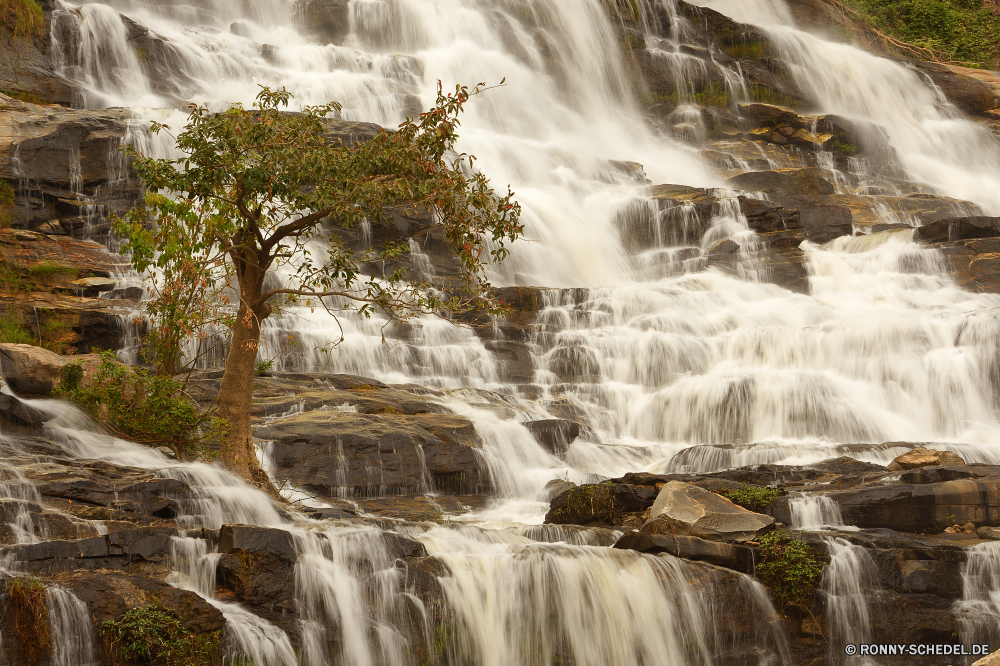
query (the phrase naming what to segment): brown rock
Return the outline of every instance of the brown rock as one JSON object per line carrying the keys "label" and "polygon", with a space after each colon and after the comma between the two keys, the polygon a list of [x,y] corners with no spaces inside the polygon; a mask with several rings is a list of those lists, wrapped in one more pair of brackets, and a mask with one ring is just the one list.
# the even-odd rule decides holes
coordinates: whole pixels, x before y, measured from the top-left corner
{"label": "brown rock", "polygon": [[975,662],[974,662],[972,666],[1000,666],[1000,650],[995,652]]}
{"label": "brown rock", "polygon": [[955,453],[917,447],[910,452],[897,457],[886,467],[890,471],[898,471],[937,465],[965,465],[965,461]]}
{"label": "brown rock", "polygon": [[0,369],[6,382],[15,391],[23,394],[48,396],[61,383],[64,370],[68,362],[66,358],[40,347],[24,344],[0,343]]}
{"label": "brown rock", "polygon": [[751,541],[772,528],[775,521],[773,517],[755,513],[738,506],[722,496],[686,482],[672,481],[664,485],[650,511],[650,516],[641,531],[654,534],[690,535],[712,540],[743,542]]}

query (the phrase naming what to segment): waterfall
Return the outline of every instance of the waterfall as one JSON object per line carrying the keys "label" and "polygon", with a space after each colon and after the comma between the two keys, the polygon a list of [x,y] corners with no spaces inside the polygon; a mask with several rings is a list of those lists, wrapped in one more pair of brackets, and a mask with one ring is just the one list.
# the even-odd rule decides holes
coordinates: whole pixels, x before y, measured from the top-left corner
{"label": "waterfall", "polygon": [[98,666],[95,657],[94,638],[95,634],[93,624],[85,604],[71,592],[57,585],[48,587],[46,601],[50,623],[53,652],[51,659],[52,666]]}
{"label": "waterfall", "polygon": [[845,529],[845,525],[838,504],[826,495],[811,494],[790,498],[789,505],[792,521],[792,528],[798,530]]}
{"label": "waterfall", "polygon": [[963,591],[962,599],[955,603],[955,608],[961,622],[961,638],[969,642],[974,641],[994,644],[1000,641],[1000,541],[990,541],[974,546],[967,550],[967,560],[963,567],[962,575]]}
{"label": "waterfall", "polygon": [[819,588],[826,598],[826,638],[830,646],[829,653],[830,663],[863,666],[877,666],[870,657],[858,655],[847,657],[843,651],[843,646],[850,644],[866,644],[871,642],[872,631],[869,601],[874,588],[877,592],[878,581],[874,563],[865,549],[840,538],[824,538],[831,560],[824,572]]}

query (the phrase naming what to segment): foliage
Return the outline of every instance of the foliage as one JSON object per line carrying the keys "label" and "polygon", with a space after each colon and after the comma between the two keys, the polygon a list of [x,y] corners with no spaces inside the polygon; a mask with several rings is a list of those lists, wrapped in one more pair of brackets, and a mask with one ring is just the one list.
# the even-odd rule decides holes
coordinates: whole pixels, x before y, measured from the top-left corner
{"label": "foliage", "polygon": [[855,145],[843,142],[839,140],[835,140],[833,146],[835,151],[842,153],[849,156],[853,156],[857,154],[858,149]]}
{"label": "foliage", "polygon": [[37,339],[31,331],[24,326],[19,316],[13,311],[9,309],[0,313],[0,342],[5,343],[32,344],[36,344]]}
{"label": "foliage", "polygon": [[784,607],[793,602],[803,604],[807,604],[813,593],[822,571],[822,565],[815,550],[797,535],[786,530],[773,530],[758,539],[761,561],[757,564],[755,574],[762,583],[771,589],[780,606]]}
{"label": "foliage", "polygon": [[119,620],[107,620],[102,624],[99,633],[114,664],[148,664],[154,666],[210,666],[218,663],[219,643],[218,632],[200,636],[183,627],[174,611],[154,605],[146,605],[129,609]]}
{"label": "foliage", "polygon": [[27,666],[35,666],[41,663],[51,649],[51,635],[48,610],[45,602],[47,593],[45,585],[35,578],[16,578],[8,583],[6,602],[0,608],[0,618],[5,629],[3,638],[8,656],[13,662]]}
{"label": "foliage", "polygon": [[882,40],[886,45],[913,57],[953,62],[975,67],[994,68],[1000,66],[1000,8],[994,0],[841,0],[851,10],[851,18],[905,44],[901,45]]}
{"label": "foliage", "polygon": [[780,489],[768,487],[745,484],[738,489],[718,492],[728,499],[737,505],[754,512],[763,513],[767,511],[781,493]]}
{"label": "foliage", "polygon": [[[296,259],[295,288],[276,287],[260,295],[265,301],[275,296],[306,297],[338,296],[361,304],[358,311],[368,315],[378,308],[397,316],[446,307],[453,304],[417,291],[405,282],[402,269],[388,276],[363,276],[359,263],[396,259],[409,249],[392,243],[380,255],[352,251],[326,232],[322,223],[327,220],[349,230],[367,220],[381,219],[390,208],[433,207],[466,271],[466,278],[482,305],[500,308],[486,293],[488,283],[483,272],[488,259],[502,260],[509,252],[504,242],[520,237],[519,210],[511,195],[496,197],[485,176],[474,170],[474,157],[449,153],[457,137],[457,116],[470,96],[482,90],[459,87],[454,94],[439,93],[437,106],[414,121],[407,120],[397,131],[381,131],[371,140],[351,146],[326,138],[325,118],[342,107],[335,103],[307,108],[297,115],[281,112],[291,99],[290,93],[262,88],[255,111],[237,104],[221,115],[194,108],[185,129],[177,138],[177,147],[188,156],[177,160],[158,160],[132,152],[135,166],[150,192],[165,191],[185,194],[177,199],[150,193],[145,206],[116,222],[115,231],[125,238],[123,252],[130,252],[137,270],[165,269],[191,260],[192,255],[203,257],[203,279],[213,283],[231,276],[228,266],[238,267],[254,257],[264,270]],[[314,258],[304,243],[320,236],[332,244],[328,256]],[[170,128],[153,123],[154,134]],[[154,230],[147,228],[150,214],[157,223]]]}
{"label": "foliage", "polygon": [[44,15],[42,9],[36,0],[0,0],[0,28],[6,33],[16,38],[25,39],[34,37],[39,38],[44,35]]}
{"label": "foliage", "polygon": [[254,375],[259,377],[267,374],[272,368],[274,363],[274,359],[264,359],[256,361],[255,366]]}
{"label": "foliage", "polygon": [[107,351],[101,354],[101,364],[90,377],[86,379],[79,363],[70,363],[64,372],[64,378],[56,394],[77,403],[95,418],[127,438],[144,443],[167,444],[179,452],[191,451],[196,448],[201,436],[201,426],[207,421],[207,415],[201,414],[195,403],[183,393],[181,383],[173,378],[152,375],[140,368],[130,368],[117,361],[113,352]]}
{"label": "foliage", "polygon": [[12,186],[5,180],[0,180],[0,229],[10,227],[12,220],[12,213],[14,208],[15,196],[15,192]]}
{"label": "foliage", "polygon": [[[260,482],[250,434],[249,409],[262,321],[283,303],[301,302],[333,312],[350,308],[368,317],[379,310],[395,321],[430,312],[457,311],[473,307],[497,314],[505,310],[490,293],[485,271],[488,262],[503,260],[509,253],[506,243],[520,237],[519,210],[511,192],[499,196],[475,167],[474,157],[453,152],[462,106],[484,86],[470,90],[461,86],[447,95],[439,88],[436,107],[392,131],[381,130],[370,140],[350,145],[328,135],[327,117],[340,111],[340,104],[330,103],[287,114],[291,93],[262,87],[255,110],[235,104],[222,114],[195,107],[175,142],[184,158],[157,160],[127,149],[148,193],[144,205],[113,224],[138,271],[159,270],[165,288],[173,281],[181,286],[176,307],[168,302],[156,315],[158,324],[176,329],[163,332],[163,346],[177,350],[178,340],[194,334],[220,314],[218,297],[232,287],[236,316],[227,322],[231,331],[226,367],[219,393],[218,413],[228,426],[221,450],[223,461],[239,473]],[[365,275],[362,265],[391,265],[410,249],[403,243],[387,243],[381,251],[353,249],[341,236],[364,223],[381,221],[391,212],[430,210],[464,268],[462,285],[443,293],[409,281],[404,267],[385,275]],[[279,265],[290,267],[287,283],[265,285],[265,276]],[[182,314],[193,304],[194,319],[185,322]],[[152,133],[170,130],[164,124],[152,123]],[[156,363],[162,372],[172,365]],[[198,293],[183,291],[192,284]]]}

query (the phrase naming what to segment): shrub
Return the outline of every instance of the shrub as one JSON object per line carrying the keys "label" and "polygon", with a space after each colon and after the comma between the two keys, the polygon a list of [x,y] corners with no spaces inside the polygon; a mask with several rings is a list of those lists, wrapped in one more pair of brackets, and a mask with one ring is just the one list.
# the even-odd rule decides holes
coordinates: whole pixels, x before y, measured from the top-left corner
{"label": "shrub", "polygon": [[266,375],[272,368],[274,363],[273,359],[265,359],[256,361],[254,375],[258,377]]}
{"label": "shrub", "polygon": [[171,378],[152,375],[140,368],[131,368],[118,362],[112,351],[102,352],[100,365],[91,377],[85,378],[79,362],[67,365],[62,383],[56,394],[75,402],[97,419],[128,439],[144,443],[167,444],[179,452],[191,451],[197,448],[203,424],[207,419],[194,402],[183,394],[182,384]]}
{"label": "shrub", "polygon": [[743,484],[739,489],[719,492],[721,496],[725,497],[737,505],[754,512],[763,513],[767,511],[781,493],[780,489],[768,487]]}
{"label": "shrub", "polygon": [[19,578],[11,581],[7,588],[7,600],[0,609],[4,628],[4,640],[7,653],[13,662],[27,666],[37,666],[48,655],[51,647],[51,636],[48,610],[45,602],[46,596],[46,586],[35,578]]}
{"label": "shrub", "polygon": [[801,535],[784,530],[775,530],[759,538],[759,553],[761,560],[756,567],[755,575],[765,585],[771,589],[778,604],[782,608],[793,602],[806,605],[812,596],[822,571],[822,565],[815,550],[801,539]]}
{"label": "shrub", "polygon": [[108,620],[103,623],[99,632],[111,662],[116,666],[127,664],[147,664],[157,666],[207,666],[219,663],[219,631],[199,636],[183,627],[174,611],[154,605],[147,605],[129,609],[119,620]]}

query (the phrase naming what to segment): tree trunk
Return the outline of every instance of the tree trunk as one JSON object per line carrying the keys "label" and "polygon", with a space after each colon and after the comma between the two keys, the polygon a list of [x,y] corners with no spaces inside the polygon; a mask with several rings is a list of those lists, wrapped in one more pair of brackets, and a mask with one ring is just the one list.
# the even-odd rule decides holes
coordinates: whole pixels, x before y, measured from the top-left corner
{"label": "tree trunk", "polygon": [[225,421],[227,429],[221,443],[221,460],[228,468],[250,483],[277,497],[276,491],[265,473],[259,466],[254,449],[250,418],[256,362],[260,338],[261,321],[270,314],[271,308],[267,303],[253,307],[258,302],[262,292],[263,280],[246,280],[250,284],[241,285],[242,296],[218,396],[218,415]]}

